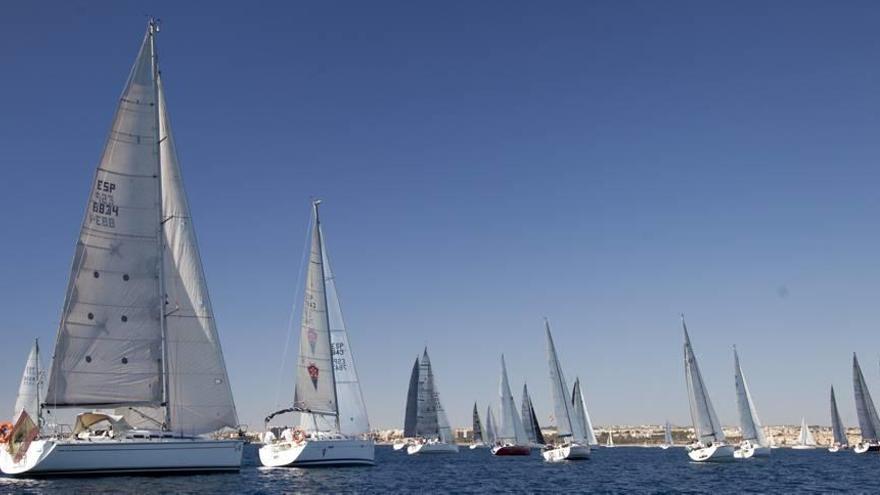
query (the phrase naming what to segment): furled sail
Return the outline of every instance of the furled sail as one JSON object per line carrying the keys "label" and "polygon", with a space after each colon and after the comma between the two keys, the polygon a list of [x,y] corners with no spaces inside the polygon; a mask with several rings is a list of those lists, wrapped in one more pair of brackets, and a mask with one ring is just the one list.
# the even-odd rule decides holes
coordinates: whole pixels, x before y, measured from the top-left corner
{"label": "furled sail", "polygon": [[17,421],[22,411],[26,411],[29,417],[35,419],[39,417],[40,406],[39,408],[41,382],[39,360],[39,344],[36,340],[30,351],[22,376],[14,408],[13,420],[13,424]]}
{"label": "furled sail", "polygon": [[872,442],[880,441],[880,419],[867,386],[855,353],[853,355],[853,378],[854,392],[857,415],[862,437],[865,441]]}
{"label": "furled sail", "polygon": [[584,441],[590,445],[597,445],[598,442],[594,432],[580,384],[579,378],[576,378],[571,398],[574,417],[573,425],[576,431],[575,438],[579,435]]}
{"label": "furled sail", "polygon": [[92,185],[72,265],[44,403],[53,407],[111,407],[125,405],[160,405],[163,400],[162,373],[162,335],[160,285],[161,234],[158,140],[157,87],[152,28],[145,37],[121,97]]}
{"label": "furled sail", "polygon": [[319,229],[322,250],[332,353],[335,376],[339,417],[340,432],[346,435],[356,436],[369,433],[370,429],[367,413],[344,320],[336,287],[335,276],[332,271],[329,259],[328,251],[324,236],[323,229]]}
{"label": "furled sail", "polygon": [[685,339],[684,348],[684,355],[686,378],[691,415],[697,438],[701,443],[725,441],[725,437],[720,423],[712,405],[695,356],[691,344],[683,315],[682,324]]}
{"label": "furled sail", "polygon": [[417,356],[414,363],[409,383],[405,413],[404,430],[404,437],[410,438],[418,436],[417,430],[418,414],[419,375],[420,362]]}
{"label": "furled sail", "polygon": [[529,440],[532,444],[543,445],[546,443],[538,421],[526,384],[524,384],[523,389],[521,409],[522,411],[522,418]]}
{"label": "furled sail", "polygon": [[487,406],[486,421],[486,440],[488,444],[494,444],[498,439],[498,437],[495,424],[496,424],[495,418],[492,410],[491,405]]}
{"label": "furled sail", "polygon": [[501,408],[501,424],[499,430],[499,439],[504,441],[511,442],[517,445],[526,445],[528,442],[528,438],[521,420],[516,408],[509,384],[504,356],[502,354],[501,361],[501,375],[500,386]]}
{"label": "furled sail", "polygon": [[843,446],[848,445],[848,441],[845,428],[839,413],[836,401],[834,390],[832,385],[831,389],[830,400],[832,427],[833,443]]}
{"label": "furled sail", "polygon": [[770,447],[765,435],[751,396],[748,386],[743,374],[736,348],[734,348],[736,397],[743,440],[753,441],[763,447]]}
{"label": "furled sail", "polygon": [[337,415],[336,391],[331,352],[331,344],[326,294],[318,208],[319,201],[313,203],[313,219],[309,265],[305,284],[298,364],[294,403],[294,408],[302,412],[323,415]]}
{"label": "furled sail", "polygon": [[426,348],[419,362],[418,400],[417,398],[417,419],[416,436],[427,438],[438,438],[440,434],[439,414],[437,408],[439,401],[435,388],[432,369]]}
{"label": "furled sail", "polygon": [[550,330],[549,322],[545,320],[545,329],[546,333],[548,361],[550,370],[551,390],[554,403],[554,411],[557,429],[557,437],[562,438],[573,436],[572,417],[570,409],[568,393],[564,375],[558,360],[557,354]]}
{"label": "furled sail", "polygon": [[479,443],[484,441],[484,436],[482,426],[479,415],[476,402],[473,407],[472,420],[473,424],[472,429],[472,435],[474,443]]}
{"label": "furled sail", "polygon": [[199,434],[215,431],[225,427],[238,427],[238,420],[202,264],[166,106],[161,76],[158,82],[163,217],[165,300],[166,324],[166,344],[171,430],[186,434]]}

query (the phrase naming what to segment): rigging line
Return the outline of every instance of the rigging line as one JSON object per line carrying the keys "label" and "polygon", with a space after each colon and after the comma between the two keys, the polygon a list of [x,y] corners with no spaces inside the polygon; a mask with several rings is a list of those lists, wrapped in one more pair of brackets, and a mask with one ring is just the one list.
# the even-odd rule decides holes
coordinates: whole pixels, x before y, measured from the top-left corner
{"label": "rigging line", "polygon": [[309,218],[307,225],[306,233],[302,251],[302,255],[299,266],[296,281],[296,287],[294,295],[294,303],[290,311],[287,329],[287,333],[283,350],[281,364],[279,369],[276,389],[275,408],[280,407],[280,397],[282,385],[291,336],[293,332],[294,322],[296,311],[300,304],[299,302],[301,298],[299,288],[303,275],[306,258],[310,252],[310,248],[309,244],[312,225],[311,202],[309,204]]}

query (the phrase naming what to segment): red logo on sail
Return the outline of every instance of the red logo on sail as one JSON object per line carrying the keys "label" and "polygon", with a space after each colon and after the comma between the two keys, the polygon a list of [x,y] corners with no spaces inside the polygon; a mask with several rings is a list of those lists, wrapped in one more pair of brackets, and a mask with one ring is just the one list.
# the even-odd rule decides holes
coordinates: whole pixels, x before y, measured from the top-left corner
{"label": "red logo on sail", "polygon": [[314,363],[310,363],[307,369],[308,372],[314,387],[317,391],[317,386],[319,375],[319,369]]}
{"label": "red logo on sail", "polygon": [[318,336],[316,331],[312,328],[308,328],[307,333],[307,337],[311,350],[311,351],[314,355],[316,342]]}

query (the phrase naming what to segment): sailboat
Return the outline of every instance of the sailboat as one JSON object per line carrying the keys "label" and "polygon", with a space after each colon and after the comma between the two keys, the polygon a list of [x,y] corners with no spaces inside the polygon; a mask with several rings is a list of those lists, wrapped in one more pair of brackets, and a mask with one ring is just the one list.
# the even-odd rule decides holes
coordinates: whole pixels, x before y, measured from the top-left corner
{"label": "sailboat", "polygon": [[473,441],[469,448],[473,450],[474,449],[485,446],[484,440],[486,436],[483,430],[482,423],[480,419],[476,402],[475,401],[472,414],[473,429],[472,430]]}
{"label": "sailboat", "polygon": [[539,447],[545,445],[545,440],[538,421],[526,384],[523,384],[523,390],[521,408],[522,414],[522,418],[530,444],[534,447]]}
{"label": "sailboat", "polygon": [[734,454],[736,458],[749,458],[754,456],[761,457],[770,455],[771,451],[769,443],[766,438],[741,367],[739,358],[736,348],[734,347],[735,380],[736,396],[742,434],[742,441]]}
{"label": "sailboat", "polygon": [[418,409],[419,371],[419,360],[417,356],[415,360],[411,373],[408,389],[405,411],[404,430],[403,434],[404,438],[398,441],[393,444],[393,450],[401,450],[414,442],[414,438],[417,436],[416,429]]}
{"label": "sailboat", "polygon": [[661,449],[668,449],[674,445],[674,441],[673,441],[671,424],[667,420],[664,427],[664,442],[660,446]]}
{"label": "sailboat", "polygon": [[27,432],[18,448],[0,450],[0,469],[10,475],[47,475],[239,471],[244,443],[240,440],[215,440],[201,435],[239,426],[212,311],[170,126],[156,51],[157,23],[151,19],[120,101],[92,186],[72,265],[45,396],[35,423],[42,426],[41,413],[62,408],[87,409],[77,416],[72,435],[44,435],[26,412],[20,415],[16,428]]}
{"label": "sailboat", "polygon": [[37,338],[29,353],[28,358],[22,376],[14,408],[13,417],[13,424],[18,421],[22,413],[26,413],[30,418],[40,418],[40,395],[42,383],[42,375],[40,367],[39,352],[39,342]]}
{"label": "sailboat", "polygon": [[814,449],[817,447],[817,443],[804,418],[802,420],[801,429],[796,443],[792,445],[792,449]]}
{"label": "sailboat", "polygon": [[369,431],[369,424],[350,347],[326,247],[319,212],[320,199],[311,203],[313,212],[309,263],[305,285],[299,351],[293,407],[271,413],[265,420],[267,425],[277,415],[292,412],[300,414],[300,426],[294,429],[286,429],[278,439],[269,431],[259,452],[261,464],[270,467],[294,467],[374,464],[374,443],[365,437]]}
{"label": "sailboat", "polygon": [[862,440],[853,448],[853,452],[861,454],[870,451],[876,451],[880,450],[880,419],[869,391],[855,353],[853,355],[853,381],[855,402],[858,420],[861,431]]}
{"label": "sailboat", "polygon": [[504,356],[502,354],[501,361],[500,395],[501,401],[501,420],[498,436],[491,450],[492,454],[498,456],[521,456],[530,454],[529,441],[524,427],[516,408],[509,384]]}
{"label": "sailboat", "polygon": [[418,454],[441,453],[457,453],[459,449],[453,441],[451,430],[445,411],[440,402],[427,349],[425,349],[419,361],[419,370],[417,396],[417,410],[415,428],[415,440],[407,446],[407,453],[411,455]]}
{"label": "sailboat", "polygon": [[556,419],[557,437],[555,443],[546,445],[542,452],[545,461],[556,462],[567,460],[573,460],[588,459],[590,454],[590,448],[583,437],[575,435],[576,431],[573,426],[574,414],[572,410],[564,375],[560,365],[550,330],[549,322],[545,318],[545,328],[548,360],[550,371],[551,391],[554,402],[554,414]]}
{"label": "sailboat", "polygon": [[579,377],[576,378],[572,393],[571,401],[574,421],[573,425],[578,435],[584,438],[586,443],[592,446],[597,445],[598,443],[585,402],[580,384]]}
{"label": "sailboat", "polygon": [[682,314],[682,324],[684,335],[684,356],[685,372],[691,415],[696,437],[695,443],[687,446],[688,455],[691,459],[698,462],[715,461],[729,461],[734,459],[734,448],[726,443],[722,428],[712,405],[695,356],[690,341],[685,321]]}
{"label": "sailboat", "polygon": [[608,448],[612,448],[615,447],[614,441],[613,439],[612,430],[608,429],[607,434],[606,442],[604,446],[604,447]]}
{"label": "sailboat", "polygon": [[838,410],[833,386],[832,385],[830,395],[830,401],[832,428],[832,443],[828,450],[831,452],[836,452],[849,447],[845,428]]}

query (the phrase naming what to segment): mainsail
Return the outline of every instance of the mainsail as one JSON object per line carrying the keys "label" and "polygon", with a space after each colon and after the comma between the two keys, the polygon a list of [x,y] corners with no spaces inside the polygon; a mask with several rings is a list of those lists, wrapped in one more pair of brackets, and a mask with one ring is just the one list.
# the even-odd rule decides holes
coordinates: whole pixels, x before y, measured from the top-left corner
{"label": "mainsail", "polygon": [[762,447],[769,447],[768,443],[751,397],[750,392],[742,371],[737,351],[734,346],[735,372],[735,382],[737,403],[743,440],[754,441]]}
{"label": "mainsail", "polygon": [[417,356],[414,363],[409,383],[405,413],[404,430],[404,437],[410,438],[418,436],[417,430],[418,414],[419,375],[419,360]]}
{"label": "mainsail", "polygon": [[17,420],[22,412],[25,410],[30,418],[39,418],[39,414],[40,388],[41,382],[39,360],[39,344],[36,340],[30,351],[22,376],[14,408],[13,419],[13,425]]}
{"label": "mainsail", "polygon": [[336,287],[335,277],[331,268],[327,246],[322,229],[319,229],[322,250],[331,343],[337,395],[340,432],[346,435],[356,436],[368,433],[370,429],[367,413],[344,320]]}
{"label": "mainsail", "polygon": [[[545,326],[547,345],[547,352],[550,371],[551,386],[551,390],[554,402],[554,408],[557,430],[557,436],[561,439],[572,436],[574,431],[572,425],[572,415],[570,409],[567,387],[564,375],[558,360],[557,354],[550,330],[549,322],[545,320]],[[583,439],[575,438],[576,441]]]}
{"label": "mainsail", "polygon": [[576,437],[580,436],[587,443],[591,445],[597,445],[598,443],[589,415],[581,389],[579,378],[576,378],[572,393],[572,410],[574,415],[573,422],[576,432]]}
{"label": "mainsail", "polygon": [[701,443],[725,441],[725,437],[711,402],[700,372],[696,358],[693,351],[684,318],[682,314],[682,325],[684,333],[684,355],[686,379],[691,415],[697,439]]}
{"label": "mainsail", "polygon": [[427,438],[438,438],[445,442],[452,441],[452,434],[450,425],[440,402],[439,395],[435,382],[429,356],[426,348],[419,361],[419,368],[417,402],[416,436]]}
{"label": "mainsail", "polygon": [[838,410],[834,390],[832,385],[831,389],[830,398],[831,416],[832,426],[833,442],[838,445],[843,446],[848,445],[848,440],[844,426]]}
{"label": "mainsail", "polygon": [[862,437],[865,441],[872,442],[880,441],[880,419],[867,386],[855,353],[853,355],[853,378],[854,392],[857,415]]}
{"label": "mainsail", "polygon": [[476,402],[475,402],[472,415],[473,427],[472,431],[473,443],[480,443],[484,441],[485,436],[483,432],[482,425],[479,415]]}
{"label": "mainsail", "polygon": [[499,430],[499,440],[511,442],[517,445],[524,445],[528,443],[528,439],[520,417],[517,411],[509,385],[504,356],[502,354],[501,361],[501,374],[500,387],[501,409],[501,424]]}
{"label": "mainsail", "polygon": [[813,435],[806,423],[805,418],[802,418],[802,423],[800,433],[798,437],[797,444],[805,446],[816,446],[817,444]]}
{"label": "mainsail", "polygon": [[527,385],[524,384],[523,389],[521,409],[522,413],[522,418],[530,443],[538,445],[544,445],[545,441],[530,397],[528,392]]}

